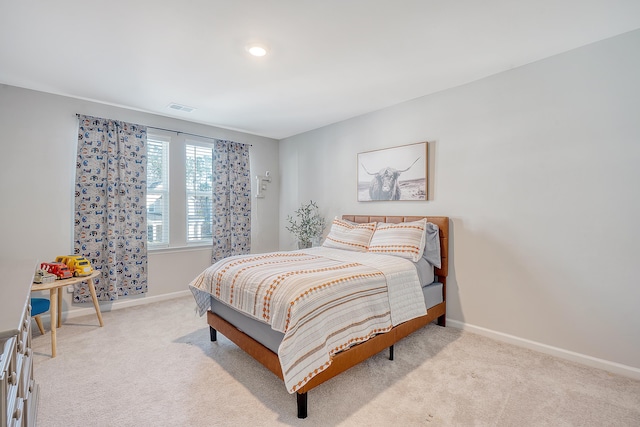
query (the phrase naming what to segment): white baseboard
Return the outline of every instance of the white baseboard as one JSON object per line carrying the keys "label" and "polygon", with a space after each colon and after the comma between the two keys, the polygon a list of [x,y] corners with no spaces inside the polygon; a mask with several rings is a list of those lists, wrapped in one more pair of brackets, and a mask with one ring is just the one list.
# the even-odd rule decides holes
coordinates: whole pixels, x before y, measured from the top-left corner
{"label": "white baseboard", "polygon": [[[101,312],[108,312],[125,308],[153,303],[168,300],[185,296],[192,295],[191,291],[187,290],[154,296],[136,297],[120,301],[108,302],[100,302],[100,308]],[[68,311],[63,311],[63,319],[70,319],[90,315],[95,316],[96,313],[93,304],[89,302],[86,304],[86,308],[75,309]],[[42,315],[43,320],[50,321],[50,313],[48,312]]]}
{"label": "white baseboard", "polygon": [[640,379],[640,368],[637,368],[597,358],[552,346],[511,335],[447,318],[446,325],[459,329],[485,336],[496,340],[543,353],[596,368],[635,379]]}

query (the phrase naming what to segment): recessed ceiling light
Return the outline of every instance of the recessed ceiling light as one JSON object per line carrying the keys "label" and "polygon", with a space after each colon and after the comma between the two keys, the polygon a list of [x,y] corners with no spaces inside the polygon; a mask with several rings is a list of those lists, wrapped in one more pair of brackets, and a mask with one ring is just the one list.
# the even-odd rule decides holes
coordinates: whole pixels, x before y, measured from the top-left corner
{"label": "recessed ceiling light", "polygon": [[266,46],[262,44],[252,43],[253,44],[248,44],[246,47],[247,52],[248,52],[252,55],[258,57],[262,57],[266,55],[268,51]]}

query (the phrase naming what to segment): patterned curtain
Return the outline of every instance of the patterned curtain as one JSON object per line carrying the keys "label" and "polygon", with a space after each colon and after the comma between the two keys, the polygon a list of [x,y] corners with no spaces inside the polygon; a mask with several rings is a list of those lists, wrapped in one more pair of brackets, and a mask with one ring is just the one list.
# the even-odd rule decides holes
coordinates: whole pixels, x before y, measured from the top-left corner
{"label": "patterned curtain", "polygon": [[[146,127],[113,120],[78,115],[79,121],[76,176],[74,241],[75,253],[88,259],[94,268],[103,273],[94,280],[98,300],[111,302],[121,296],[138,294],[147,292],[147,247],[146,186],[147,138]],[[74,292],[74,302],[91,302],[87,285],[77,286]]]}
{"label": "patterned curtain", "polygon": [[250,252],[251,238],[251,183],[249,167],[249,146],[234,142],[217,140],[215,144],[213,171],[213,198],[214,202],[213,243],[212,263],[231,255],[246,254]]}

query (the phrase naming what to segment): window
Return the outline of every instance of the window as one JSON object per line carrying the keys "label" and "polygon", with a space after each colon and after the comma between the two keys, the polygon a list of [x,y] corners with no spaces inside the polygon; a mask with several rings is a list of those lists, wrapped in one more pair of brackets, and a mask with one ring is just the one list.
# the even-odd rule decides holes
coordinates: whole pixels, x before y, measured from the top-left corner
{"label": "window", "polygon": [[213,224],[213,161],[214,147],[211,142],[176,132],[154,130],[147,133],[147,220],[149,249],[170,249],[211,245]]}
{"label": "window", "polygon": [[210,242],[212,239],[213,199],[212,191],[213,187],[213,148],[210,146],[186,144],[186,189],[187,211],[187,243]]}
{"label": "window", "polygon": [[147,226],[149,248],[169,245],[169,161],[168,157],[169,145],[169,138],[155,135],[148,135],[147,143]]}

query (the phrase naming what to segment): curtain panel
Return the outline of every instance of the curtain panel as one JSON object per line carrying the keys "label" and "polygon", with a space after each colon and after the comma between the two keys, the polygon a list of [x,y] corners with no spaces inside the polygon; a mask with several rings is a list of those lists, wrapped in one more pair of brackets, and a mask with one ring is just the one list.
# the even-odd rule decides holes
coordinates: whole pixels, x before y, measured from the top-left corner
{"label": "curtain panel", "polygon": [[[101,275],[94,279],[97,296],[100,301],[114,301],[120,296],[139,294],[147,292],[147,229],[146,192],[147,134],[146,127],[114,120],[78,115],[79,120],[76,175],[74,241],[74,252],[87,258],[95,269],[101,271]],[[92,302],[87,285],[76,285],[74,292],[74,302]]]}
{"label": "curtain panel", "polygon": [[249,145],[228,141],[216,140],[214,150],[213,173],[213,208],[214,212],[213,229],[213,240],[212,263],[229,256],[249,253],[251,245],[251,187],[249,153]]}

